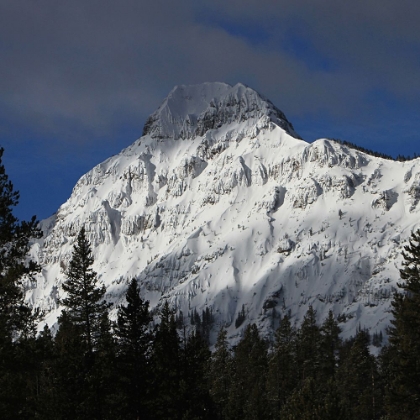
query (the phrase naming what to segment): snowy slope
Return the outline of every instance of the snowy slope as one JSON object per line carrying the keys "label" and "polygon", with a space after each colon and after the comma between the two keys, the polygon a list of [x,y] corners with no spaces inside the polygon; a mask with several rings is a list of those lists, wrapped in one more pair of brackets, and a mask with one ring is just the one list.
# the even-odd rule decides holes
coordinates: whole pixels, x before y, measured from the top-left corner
{"label": "snowy slope", "polygon": [[[420,192],[420,161],[416,160],[402,163],[376,158],[325,139],[309,144],[300,139],[282,112],[255,91],[240,84],[233,87],[222,83],[207,83],[202,85],[176,87],[146,123],[142,137],[129,147],[95,167],[78,181],[68,201],[61,206],[55,216],[43,222],[44,238],[33,246],[32,254],[44,266],[35,288],[28,285],[27,300],[44,314],[44,321],[52,326],[61,310],[56,299],[64,295],[61,287],[77,233],[84,224],[94,250],[95,268],[107,288],[107,299],[120,302],[131,277],[137,277],[144,296],[155,309],[166,299],[187,319],[192,310],[212,309],[215,316],[215,333],[221,324],[227,325],[230,338],[234,342],[248,322],[257,322],[268,337],[278,323],[279,315],[289,312],[299,324],[309,305],[314,305],[321,322],[330,308],[341,317],[344,336],[352,335],[359,326],[369,328],[374,332],[384,331],[390,320],[390,299],[398,281],[402,246],[412,230],[418,227]],[[235,329],[235,319],[244,305],[247,315],[246,323]]]}

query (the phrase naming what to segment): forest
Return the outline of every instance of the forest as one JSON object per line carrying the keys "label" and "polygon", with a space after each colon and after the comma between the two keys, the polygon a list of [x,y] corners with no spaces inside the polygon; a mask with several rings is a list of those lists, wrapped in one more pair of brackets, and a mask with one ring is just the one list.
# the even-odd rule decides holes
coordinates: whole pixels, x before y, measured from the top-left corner
{"label": "forest", "polygon": [[154,324],[148,301],[142,300],[136,278],[131,281],[126,292],[125,303],[118,307],[116,320],[109,320],[111,305],[104,299],[105,291],[92,267],[93,263],[92,251],[83,228],[79,232],[63,286],[67,296],[59,302],[63,308],[54,335],[47,325],[37,334],[38,317],[24,301],[23,282],[33,277],[40,267],[27,258],[31,239],[41,235],[36,218],[21,223],[12,213],[19,200],[19,193],[15,191],[1,161],[4,149],[0,151],[0,419],[226,419],[420,419],[420,231],[414,232],[404,250],[399,293],[395,293],[392,304],[393,317],[378,358],[370,352],[370,344],[381,345],[381,337],[361,329],[349,340],[341,340],[339,323],[332,312],[319,325],[315,311],[311,306],[300,326],[294,325],[288,313],[283,315],[272,343],[261,336],[255,324],[246,325],[236,346],[230,347],[226,330],[221,326],[214,349],[210,351],[208,339],[210,328],[214,328],[211,311],[194,312],[191,317],[192,328],[188,334],[181,316],[176,316],[168,302],[164,302],[158,315],[159,321]]}

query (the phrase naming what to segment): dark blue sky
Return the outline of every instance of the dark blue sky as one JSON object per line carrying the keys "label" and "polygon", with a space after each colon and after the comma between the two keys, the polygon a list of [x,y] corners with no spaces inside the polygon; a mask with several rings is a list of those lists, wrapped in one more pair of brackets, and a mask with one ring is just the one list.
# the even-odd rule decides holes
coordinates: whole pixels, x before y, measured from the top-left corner
{"label": "dark blue sky", "polygon": [[262,93],[284,112],[302,137],[309,141],[324,137],[340,138],[391,155],[419,153],[420,107],[420,3],[410,0],[354,1],[350,2],[299,0],[227,0],[169,2],[161,0],[110,2],[100,0],[61,2],[50,0],[0,0],[0,145],[5,148],[4,164],[15,186],[21,193],[21,203],[15,214],[24,220],[35,214],[41,219],[52,215],[67,198],[79,177],[98,163],[127,146],[141,135],[144,122],[176,84],[193,84],[207,81],[242,82]]}

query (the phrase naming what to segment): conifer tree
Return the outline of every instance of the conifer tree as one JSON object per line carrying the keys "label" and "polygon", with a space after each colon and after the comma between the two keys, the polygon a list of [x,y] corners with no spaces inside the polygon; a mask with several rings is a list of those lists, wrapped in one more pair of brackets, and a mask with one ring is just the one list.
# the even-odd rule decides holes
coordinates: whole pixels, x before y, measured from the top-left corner
{"label": "conifer tree", "polygon": [[22,281],[26,278],[30,279],[33,274],[39,270],[39,266],[31,260],[26,261],[31,238],[39,238],[43,235],[37,226],[38,222],[34,215],[30,222],[20,222],[13,214],[13,208],[18,205],[20,195],[14,188],[6,173],[2,160],[4,149],[0,147],[0,340],[10,340],[32,331],[33,327],[31,312],[23,301]]}
{"label": "conifer tree", "polygon": [[209,373],[210,391],[211,396],[216,406],[217,418],[222,419],[226,419],[227,417],[228,399],[230,391],[232,370],[232,357],[227,340],[227,331],[223,327],[219,332],[214,352],[211,357]]}
{"label": "conifer tree", "polygon": [[72,418],[84,419],[97,418],[103,418],[106,413],[112,413],[111,396],[115,380],[115,350],[108,317],[108,309],[110,305],[103,299],[106,290],[104,286],[99,287],[97,276],[92,267],[94,261],[90,245],[86,237],[85,229],[81,228],[75,244],[67,273],[67,278],[62,287],[68,295],[61,301],[66,307],[59,319],[59,329],[55,340],[58,356],[56,367],[56,374],[59,380],[57,401],[61,401],[58,409],[63,419]]}
{"label": "conifer tree", "polygon": [[67,311],[62,311],[58,321],[58,330],[54,342],[56,357],[53,367],[55,382],[55,387],[54,410],[56,414],[56,419],[65,420],[69,420],[82,418],[85,411],[85,402],[87,398],[87,389],[86,378],[88,371],[85,361],[85,357],[87,350],[87,345],[85,341],[81,339],[82,332],[81,326],[74,323]]}
{"label": "conifer tree", "polygon": [[111,306],[102,300],[106,291],[105,286],[99,287],[98,284],[97,274],[93,271],[92,266],[94,260],[92,254],[90,245],[86,237],[85,229],[83,226],[78,235],[77,239],[67,273],[67,280],[61,285],[68,296],[61,301],[67,308],[69,317],[73,323],[81,328],[82,337],[86,344],[87,352],[87,356],[91,358],[96,346],[100,328],[100,321],[104,313]]}
{"label": "conifer tree", "polygon": [[[341,408],[339,396],[334,386],[325,396],[320,396],[319,391],[319,382],[311,377],[305,379],[300,387],[295,388],[293,392],[283,407],[279,418],[283,420],[346,420],[349,418],[346,412]],[[327,385],[331,385],[330,381]]]}
{"label": "conifer tree", "polygon": [[400,369],[397,363],[398,353],[395,346],[388,344],[381,349],[379,360],[380,373],[382,382],[382,388],[384,397],[384,410],[387,415],[385,418],[391,418],[392,415],[397,419],[402,418],[406,410],[402,405],[400,414],[397,412],[398,402],[398,395],[394,389],[397,379],[400,374]]}
{"label": "conifer tree", "polygon": [[229,419],[254,419],[265,418],[267,414],[266,375],[267,367],[267,348],[266,344],[259,335],[257,325],[251,324],[246,327],[243,337],[235,349],[234,353],[232,377],[232,384],[230,390],[228,411],[229,413]]}
{"label": "conifer tree", "polygon": [[300,381],[304,381],[308,377],[316,378],[319,371],[320,361],[320,354],[321,336],[320,329],[316,321],[316,312],[311,305],[304,317],[303,323],[298,331],[297,338],[297,362]]}
{"label": "conifer tree", "polygon": [[[100,318],[99,327],[99,333],[96,345],[94,363],[91,369],[88,371],[85,379],[87,392],[84,404],[88,419],[116,419],[120,413],[119,385],[120,373],[116,361],[116,346],[115,339],[111,330],[111,323],[109,319],[108,312],[104,311]],[[122,418],[129,419],[125,414]]]}
{"label": "conifer tree", "polygon": [[9,179],[2,161],[4,149],[0,147],[0,418],[4,419],[21,417],[22,418],[34,416],[29,405],[31,390],[27,388],[32,385],[28,378],[34,371],[35,366],[28,357],[33,348],[35,331],[34,318],[29,307],[25,304],[22,283],[26,280],[30,281],[33,275],[39,268],[37,264],[27,259],[31,238],[41,238],[41,231],[37,228],[38,222],[35,216],[28,222],[18,220],[13,214],[13,210],[19,201],[19,193],[15,191],[12,183]]}
{"label": "conifer tree", "polygon": [[420,418],[420,286],[420,229],[412,233],[408,245],[404,246],[403,257],[403,268],[399,271],[402,281],[397,285],[402,289],[402,293],[396,293],[392,303],[394,319],[391,321],[392,325],[389,331],[390,348],[387,355],[391,358],[390,363],[394,365],[393,371],[394,375],[390,382],[387,390],[386,401],[388,414],[396,419],[409,418]]}
{"label": "conifer tree", "polygon": [[336,374],[338,369],[339,353],[341,346],[341,340],[340,336],[341,330],[336,319],[335,319],[332,311],[330,310],[326,319],[320,328],[321,338],[319,352],[319,366],[317,374],[318,380],[318,385],[317,389],[319,404],[319,412],[323,419],[327,420],[344,419],[346,415],[340,402],[339,392],[337,386]]}
{"label": "conifer tree", "polygon": [[160,324],[156,327],[155,336],[153,343],[151,363],[152,361],[153,379],[152,390],[154,397],[152,409],[154,419],[170,420],[175,419],[180,419],[182,411],[182,402],[180,398],[180,388],[181,363],[180,358],[181,354],[180,341],[177,330],[174,312],[170,309],[167,301],[165,301],[160,316]]}
{"label": "conifer tree", "polygon": [[289,316],[285,315],[282,319],[275,335],[275,341],[273,350],[269,358],[268,364],[267,387],[267,394],[270,413],[270,418],[280,418],[280,412],[290,395],[296,387],[298,382],[298,378],[296,374],[297,370],[296,349],[296,329],[291,325]]}
{"label": "conifer tree", "polygon": [[34,417],[49,420],[53,420],[57,419],[57,414],[55,410],[54,402],[56,395],[55,382],[56,378],[54,374],[54,364],[56,360],[56,355],[54,341],[51,331],[46,324],[36,339],[36,348],[35,355],[38,365],[37,374],[35,382],[37,405],[36,416]]}
{"label": "conifer tree", "polygon": [[67,310],[63,310],[58,320],[58,330],[54,341],[55,353],[55,358],[52,368],[55,380],[54,404],[55,418],[64,420],[71,419],[91,419],[116,418],[118,412],[116,408],[117,402],[115,397],[117,393],[117,370],[115,364],[115,345],[106,308],[98,317],[97,329],[95,333],[95,349],[89,350],[84,323],[77,323]]}
{"label": "conifer tree", "polygon": [[340,361],[340,365],[337,374],[337,380],[340,396],[342,406],[348,414],[348,419],[379,419],[381,416],[382,400],[379,376],[376,361],[369,351],[369,335],[365,330],[360,330],[357,334],[351,345],[350,351],[344,354],[344,359]]}
{"label": "conifer tree", "polygon": [[126,297],[127,305],[121,305],[118,309],[117,322],[115,326],[115,332],[118,339],[118,350],[120,355],[125,355],[137,360],[141,358],[144,360],[149,356],[151,335],[148,330],[152,318],[149,312],[149,302],[143,300],[140,296],[140,290],[136,279],[132,279],[126,293]]}
{"label": "conifer tree", "polygon": [[122,385],[124,411],[126,419],[148,418],[147,407],[148,391],[150,387],[151,376],[149,359],[150,357],[152,334],[147,330],[152,319],[149,310],[149,301],[143,301],[140,295],[140,290],[136,279],[132,279],[127,291],[126,296],[127,306],[121,305],[118,309],[117,322],[115,326],[115,332],[117,340],[118,366],[120,381]]}
{"label": "conifer tree", "polygon": [[340,337],[341,329],[335,319],[332,311],[330,310],[327,318],[322,325],[320,329],[321,334],[320,355],[320,375],[324,383],[329,379],[333,379],[335,376],[338,358],[338,352],[340,347],[341,341]]}
{"label": "conifer tree", "polygon": [[183,402],[182,406],[183,414],[182,419],[186,420],[203,419],[214,420],[214,411],[209,389],[209,382],[207,372],[208,365],[211,354],[206,339],[202,336],[200,332],[196,331],[190,334],[183,349],[183,361],[182,374],[180,383],[181,395]]}
{"label": "conifer tree", "polygon": [[294,389],[293,393],[291,395],[287,400],[285,405],[282,406],[281,413],[278,418],[284,420],[324,420],[325,418],[322,414],[318,396],[316,383],[313,377],[310,376],[303,380],[302,385]]}

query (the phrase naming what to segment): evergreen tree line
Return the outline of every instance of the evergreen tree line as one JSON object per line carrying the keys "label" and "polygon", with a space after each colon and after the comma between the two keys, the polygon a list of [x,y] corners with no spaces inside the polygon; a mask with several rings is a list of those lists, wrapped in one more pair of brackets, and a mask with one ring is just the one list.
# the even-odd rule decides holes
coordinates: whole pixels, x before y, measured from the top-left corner
{"label": "evergreen tree line", "polygon": [[[210,311],[204,311],[202,320],[194,310],[192,316],[197,329],[187,336],[184,327],[166,302],[159,313],[160,322],[153,328],[148,302],[141,299],[137,281],[132,279],[126,294],[126,304],[119,306],[116,323],[110,322],[108,315],[109,305],[103,300],[105,289],[99,286],[96,274],[91,267],[94,260],[83,228],[78,237],[68,271],[68,279],[63,287],[68,296],[61,301],[65,307],[58,321],[58,330],[54,338],[46,325],[40,336],[26,335],[14,343],[14,350],[23,349],[27,359],[21,371],[25,379],[16,383],[22,386],[16,399],[15,389],[10,389],[9,418],[72,419],[273,419],[357,419],[418,418],[416,398],[418,389],[417,374],[405,366],[406,354],[402,366],[398,368],[397,343],[400,339],[397,315],[391,333],[391,345],[384,349],[379,359],[369,353],[370,336],[365,330],[359,330],[354,338],[344,341],[340,339],[340,328],[331,311],[321,326],[316,322],[316,311],[310,306],[299,328],[295,327],[287,315],[282,318],[272,345],[262,338],[255,323],[248,325],[236,347],[229,346],[226,329],[220,329],[213,354],[201,327],[211,316]],[[395,315],[399,314],[398,307],[408,302],[405,294],[394,300]],[[416,352],[417,347],[406,351]],[[404,389],[403,382],[410,385]]]}
{"label": "evergreen tree line", "polygon": [[[233,347],[229,346],[226,329],[221,328],[213,353],[209,351],[208,342],[197,330],[186,336],[183,328],[178,330],[174,313],[166,302],[160,312],[160,323],[151,330],[151,318],[147,303],[141,299],[137,283],[134,279],[128,288],[125,305],[119,307],[117,321],[112,326],[104,312],[92,330],[94,338],[90,349],[85,324],[75,322],[70,310],[63,311],[55,338],[46,326],[39,336],[23,340],[18,347],[26,349],[27,364],[22,372],[25,376],[24,387],[15,398],[16,389],[10,389],[15,413],[3,418],[78,419],[342,419],[418,418],[418,402],[408,394],[398,395],[401,385],[396,372],[406,375],[406,371],[397,368],[391,346],[386,348],[378,359],[369,353],[369,334],[361,329],[354,338],[344,341],[340,339],[340,328],[331,311],[321,326],[316,323],[316,312],[310,307],[300,327],[294,328],[288,315],[282,318],[272,346],[261,337],[255,323],[246,327],[238,344]],[[409,372],[412,380],[411,385],[418,387],[413,372]]]}
{"label": "evergreen tree line", "polygon": [[317,323],[315,310],[310,307],[299,328],[292,324],[289,315],[282,318],[273,343],[269,343],[261,337],[255,324],[248,324],[236,346],[230,347],[225,328],[220,330],[214,351],[210,352],[206,336],[213,321],[211,311],[204,311],[202,318],[193,310],[192,316],[196,330],[187,335],[180,316],[176,317],[166,301],[160,312],[158,325],[153,326],[148,302],[143,300],[136,280],[132,280],[127,290],[125,303],[118,307],[116,321],[111,323],[108,312],[111,305],[105,301],[105,289],[92,269],[93,259],[91,249],[83,227],[78,235],[63,288],[67,296],[60,302],[63,307],[54,336],[46,325],[41,334],[36,334],[36,319],[24,301],[24,286],[40,268],[27,258],[30,238],[40,238],[35,216],[30,222],[19,222],[11,213],[19,198],[7,176],[1,161],[3,150],[0,150],[0,419],[229,419],[420,419],[420,231],[414,232],[404,249],[400,288],[403,292],[395,294],[392,304],[393,320],[388,332],[389,342],[376,359],[369,351],[369,333],[360,329],[354,338],[344,341],[340,339],[340,328],[331,311],[321,325]]}
{"label": "evergreen tree line", "polygon": [[420,156],[416,153],[414,153],[413,156],[407,155],[398,154],[396,158],[395,158],[390,155],[372,150],[373,149],[368,149],[351,142],[334,138],[330,138],[329,140],[362,152],[372,156],[395,161],[403,162],[413,160],[418,158]]}

